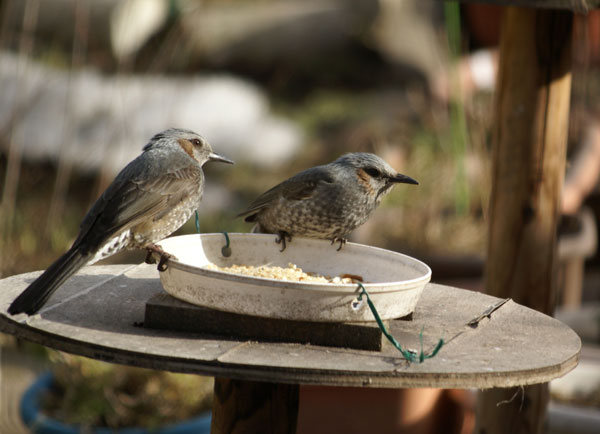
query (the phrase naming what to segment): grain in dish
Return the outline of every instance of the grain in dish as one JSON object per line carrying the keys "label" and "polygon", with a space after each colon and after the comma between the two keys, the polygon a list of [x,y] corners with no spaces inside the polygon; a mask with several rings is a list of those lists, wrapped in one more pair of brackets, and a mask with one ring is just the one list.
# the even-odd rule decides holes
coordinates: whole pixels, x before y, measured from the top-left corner
{"label": "grain in dish", "polygon": [[310,272],[306,272],[296,265],[289,262],[287,267],[283,267],[267,265],[256,266],[235,264],[227,267],[220,267],[214,264],[210,263],[204,266],[205,269],[245,275],[253,277],[267,278],[288,281],[307,283],[351,284],[358,282],[362,282],[362,277],[357,275],[347,274],[343,274],[340,276],[326,276]]}

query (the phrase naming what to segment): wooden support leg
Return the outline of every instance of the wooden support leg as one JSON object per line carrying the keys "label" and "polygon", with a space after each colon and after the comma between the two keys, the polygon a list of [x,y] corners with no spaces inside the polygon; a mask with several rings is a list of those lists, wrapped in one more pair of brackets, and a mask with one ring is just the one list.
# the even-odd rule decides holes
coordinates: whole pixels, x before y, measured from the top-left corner
{"label": "wooden support leg", "polygon": [[581,307],[583,288],[583,280],[585,265],[585,259],[582,257],[574,257],[576,258],[571,258],[564,263],[563,269],[562,308],[575,310]]}
{"label": "wooden support leg", "polygon": [[[571,32],[573,16],[571,12],[510,7],[504,13],[500,50],[499,73],[496,92],[492,191],[490,199],[490,220],[486,272],[486,293],[503,298],[510,297],[517,302],[548,314],[553,312],[556,301],[556,229],[559,212],[559,200],[564,176],[571,81]],[[519,394],[510,403],[499,404],[514,397],[515,389],[483,391],[479,396],[476,433],[541,433],[548,396],[547,385],[525,387],[523,406]]]}
{"label": "wooden support leg", "polygon": [[299,396],[299,385],[234,380],[217,377],[215,379],[211,430],[211,434],[249,434],[253,433],[292,434],[296,432]]}
{"label": "wooden support leg", "polygon": [[542,384],[520,388],[495,388],[479,392],[476,411],[477,419],[475,432],[479,434],[514,433],[524,434],[529,433],[544,433],[544,420],[549,394],[547,384]]}

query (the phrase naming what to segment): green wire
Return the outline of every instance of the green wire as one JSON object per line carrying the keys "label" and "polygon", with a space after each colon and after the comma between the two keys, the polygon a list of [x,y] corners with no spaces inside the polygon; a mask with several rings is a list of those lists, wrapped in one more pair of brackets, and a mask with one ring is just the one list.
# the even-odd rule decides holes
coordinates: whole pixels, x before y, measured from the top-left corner
{"label": "green wire", "polygon": [[[223,232],[224,235],[226,240],[226,245],[222,247],[221,252],[224,257],[228,257],[231,256],[230,240],[227,232]],[[200,234],[200,227],[198,211],[196,209],[195,214],[195,224],[197,233]]]}
{"label": "green wire", "polygon": [[226,246],[225,244],[224,248],[229,248],[230,246],[230,240],[227,232],[221,232],[224,234],[226,241]]}
{"label": "green wire", "polygon": [[232,252],[230,246],[230,241],[228,233],[225,231],[221,233],[225,234],[224,235],[226,240],[226,242],[225,246],[222,247],[221,252],[224,257],[228,257],[231,256]]}
{"label": "green wire", "polygon": [[440,339],[433,351],[429,354],[425,354],[423,350],[423,329],[422,329],[419,337],[421,345],[421,349],[418,360],[415,353],[408,350],[403,349],[399,342],[389,333],[370,298],[368,293],[362,283],[358,282],[358,286],[361,290],[357,299],[357,300],[361,302],[363,294],[366,296],[368,305],[381,331],[386,337],[402,355],[407,361],[422,363],[427,359],[434,357],[437,354],[444,344],[443,339]]}

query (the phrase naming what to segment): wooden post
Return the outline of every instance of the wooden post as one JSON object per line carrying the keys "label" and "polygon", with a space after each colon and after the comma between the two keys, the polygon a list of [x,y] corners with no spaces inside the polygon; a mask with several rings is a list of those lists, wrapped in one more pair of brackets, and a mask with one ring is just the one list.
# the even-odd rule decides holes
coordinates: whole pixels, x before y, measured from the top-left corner
{"label": "wooden post", "polygon": [[[485,283],[487,293],[500,297],[511,297],[514,301],[551,315],[556,301],[556,228],[559,215],[559,200],[564,177],[571,83],[571,33],[573,16],[571,12],[510,7],[504,11],[500,49],[499,77],[496,92],[492,191],[490,201],[490,220]],[[492,389],[479,393],[476,433],[538,433],[542,431],[548,396],[547,384],[524,387],[522,396],[517,389]]]}
{"label": "wooden post", "polygon": [[254,433],[291,434],[296,433],[299,397],[299,385],[234,380],[218,377],[215,379],[211,430],[211,434],[250,434]]}

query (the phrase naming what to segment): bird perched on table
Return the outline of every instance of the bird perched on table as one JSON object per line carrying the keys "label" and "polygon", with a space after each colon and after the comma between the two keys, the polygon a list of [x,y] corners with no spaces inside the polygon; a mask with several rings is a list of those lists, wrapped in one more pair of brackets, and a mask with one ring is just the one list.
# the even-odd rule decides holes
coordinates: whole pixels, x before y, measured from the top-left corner
{"label": "bird perched on table", "polygon": [[155,135],[143,149],[142,153],[123,169],[94,204],[82,221],[79,233],[71,248],[24,290],[10,305],[8,312],[14,314],[23,312],[31,315],[41,308],[53,292],[84,265],[95,262],[125,249],[143,248],[148,249],[148,260],[152,252],[160,254],[162,262],[166,254],[156,243],[169,235],[183,225],[200,205],[203,193],[204,183],[203,165],[211,160],[234,164],[231,160],[212,152],[211,146],[199,135],[186,129],[169,129]]}
{"label": "bird perched on table", "polygon": [[284,181],[262,194],[243,212],[238,217],[245,216],[245,222],[256,222],[253,232],[278,234],[277,242],[282,244],[282,252],[293,236],[300,236],[327,239],[340,242],[339,251],[350,232],[364,223],[395,184],[399,183],[418,184],[414,179],[398,173],[380,157],[370,153],[348,153],[329,164],[307,169]]}

